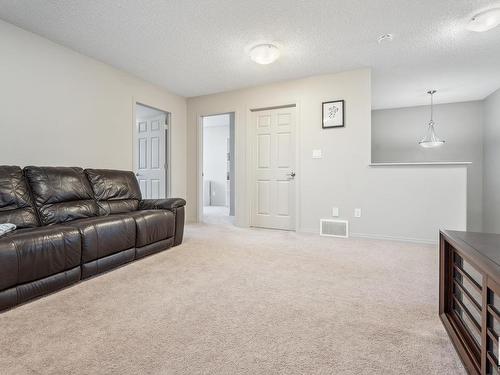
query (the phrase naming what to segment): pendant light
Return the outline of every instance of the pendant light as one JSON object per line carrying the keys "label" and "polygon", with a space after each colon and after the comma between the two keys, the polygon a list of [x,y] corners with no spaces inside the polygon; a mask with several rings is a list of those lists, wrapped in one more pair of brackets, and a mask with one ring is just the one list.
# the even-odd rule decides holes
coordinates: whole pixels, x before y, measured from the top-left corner
{"label": "pendant light", "polygon": [[427,132],[425,136],[419,143],[420,146],[424,148],[434,148],[442,145],[446,142],[438,138],[435,133],[434,126],[435,124],[433,120],[433,96],[436,92],[436,90],[431,90],[427,92],[431,97],[431,118],[428,124]]}

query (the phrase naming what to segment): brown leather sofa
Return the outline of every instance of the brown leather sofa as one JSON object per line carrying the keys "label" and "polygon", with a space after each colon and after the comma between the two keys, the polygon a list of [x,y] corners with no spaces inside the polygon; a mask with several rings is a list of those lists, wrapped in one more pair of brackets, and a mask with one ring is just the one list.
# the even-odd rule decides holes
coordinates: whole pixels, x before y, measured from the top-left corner
{"label": "brown leather sofa", "polygon": [[0,223],[12,223],[17,226],[17,230],[0,237],[0,311],[45,294],[53,292],[84,279],[154,253],[165,250],[182,242],[184,226],[184,212],[185,200],[177,198],[154,200],[142,199],[138,183],[132,172],[112,170],[84,169],[73,167],[34,167],[0,166]]}

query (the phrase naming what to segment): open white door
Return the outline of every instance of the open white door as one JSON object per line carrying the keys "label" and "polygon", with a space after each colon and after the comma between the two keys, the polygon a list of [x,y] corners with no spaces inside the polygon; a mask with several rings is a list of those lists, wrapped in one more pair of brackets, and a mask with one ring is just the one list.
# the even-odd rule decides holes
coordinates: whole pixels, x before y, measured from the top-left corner
{"label": "open white door", "polygon": [[253,147],[253,158],[254,168],[252,222],[253,226],[276,229],[295,230],[295,107],[279,108],[279,109],[254,111],[252,125],[254,130]]}
{"label": "open white door", "polygon": [[136,174],[140,187],[143,198],[148,199],[160,199],[166,197],[166,139],[165,135],[166,127],[166,114],[146,119],[138,119],[136,130],[137,151],[136,164]]}

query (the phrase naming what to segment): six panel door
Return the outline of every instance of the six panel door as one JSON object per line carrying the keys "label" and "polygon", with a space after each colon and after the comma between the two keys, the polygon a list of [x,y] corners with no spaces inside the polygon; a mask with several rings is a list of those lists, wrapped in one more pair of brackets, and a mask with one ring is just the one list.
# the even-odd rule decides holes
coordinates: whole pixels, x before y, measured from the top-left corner
{"label": "six panel door", "polygon": [[254,111],[252,125],[254,130],[253,149],[254,177],[255,176],[253,196],[252,221],[252,226],[276,229],[295,230],[295,107],[289,107],[270,110]]}
{"label": "six panel door", "polygon": [[164,115],[150,119],[137,120],[137,177],[143,198],[148,199],[160,199],[166,197],[166,176],[165,161],[166,157],[165,138],[165,124],[166,118]]}

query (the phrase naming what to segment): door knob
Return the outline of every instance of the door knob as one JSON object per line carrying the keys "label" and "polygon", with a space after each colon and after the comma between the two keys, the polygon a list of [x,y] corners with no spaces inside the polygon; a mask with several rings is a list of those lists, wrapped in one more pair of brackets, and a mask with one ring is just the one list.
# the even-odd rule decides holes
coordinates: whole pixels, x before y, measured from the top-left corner
{"label": "door knob", "polygon": [[293,170],[291,173],[287,174],[289,177],[293,178],[297,175],[296,174]]}

